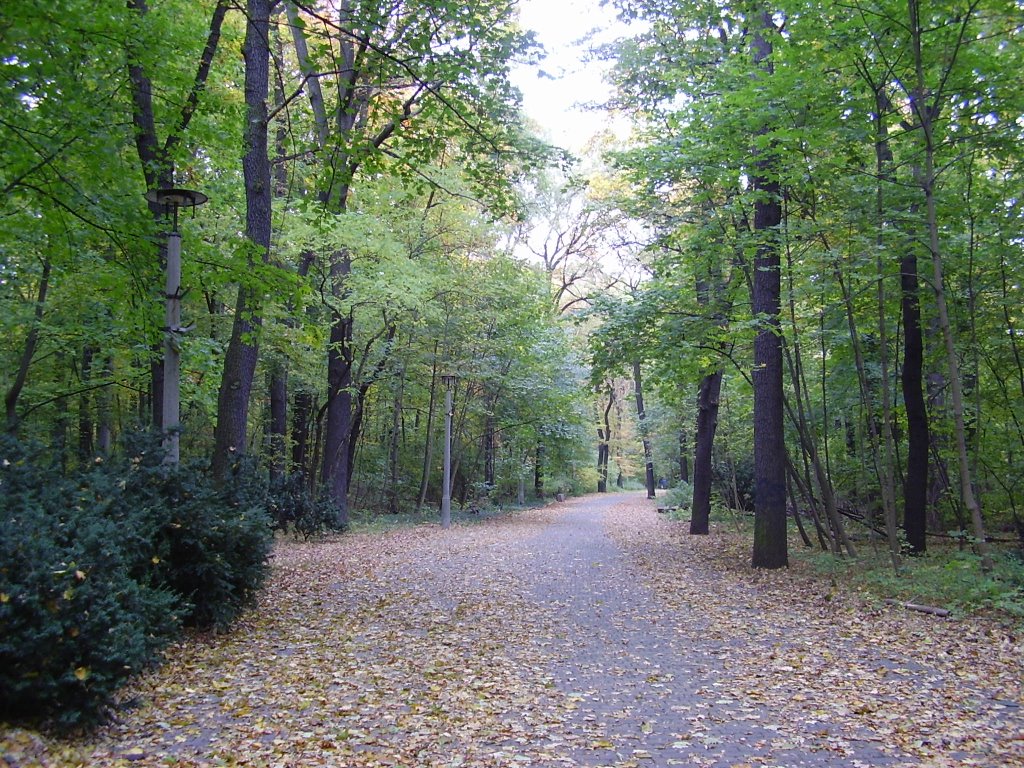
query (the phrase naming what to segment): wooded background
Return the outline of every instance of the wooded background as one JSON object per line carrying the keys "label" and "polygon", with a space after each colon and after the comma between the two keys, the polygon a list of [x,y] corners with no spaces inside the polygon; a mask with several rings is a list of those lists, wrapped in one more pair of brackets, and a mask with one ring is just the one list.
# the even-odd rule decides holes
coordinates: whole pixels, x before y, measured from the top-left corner
{"label": "wooded background", "polygon": [[971,542],[985,562],[985,538],[1019,533],[1024,437],[1024,365],[1020,324],[1024,105],[1021,3],[1010,0],[741,4],[647,0],[616,2],[629,33],[593,55],[614,61],[606,106],[633,121],[629,140],[598,139],[586,164],[546,145],[525,121],[508,71],[540,56],[511,2],[330,2],[59,1],[42,6],[17,0],[0,11],[0,188],[0,362],[8,433],[47,446],[56,473],[75,472],[114,452],[119,438],[137,426],[162,426],[166,209],[143,199],[148,190],[185,186],[209,195],[209,204],[180,214],[184,261],[181,449],[184,457],[207,459],[221,482],[248,456],[275,487],[300,486],[329,500],[340,525],[351,513],[412,511],[439,503],[445,375],[454,374],[453,494],[459,504],[506,502],[620,486],[692,483],[692,532],[705,533],[712,502],[756,510],[754,562],[771,567],[786,563],[786,520],[795,512],[809,542],[852,555],[851,518],[883,533],[897,565],[902,552],[926,549],[926,531]]}

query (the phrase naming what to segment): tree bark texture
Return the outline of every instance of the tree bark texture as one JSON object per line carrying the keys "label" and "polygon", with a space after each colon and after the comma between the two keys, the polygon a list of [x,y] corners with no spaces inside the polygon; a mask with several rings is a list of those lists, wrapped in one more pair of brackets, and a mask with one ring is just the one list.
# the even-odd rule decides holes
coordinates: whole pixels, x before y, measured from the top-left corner
{"label": "tree bark texture", "polygon": [[[244,88],[247,118],[244,137],[243,174],[246,193],[246,235],[264,263],[268,263],[271,238],[271,207],[272,189],[268,147],[268,111],[270,46],[269,35],[270,0],[247,0],[246,31],[243,53],[245,64]],[[214,452],[212,465],[215,479],[222,482],[237,456],[245,454],[249,402],[258,354],[257,333],[262,323],[256,291],[244,284],[239,286],[231,338],[225,355],[224,368],[219,392]]]}

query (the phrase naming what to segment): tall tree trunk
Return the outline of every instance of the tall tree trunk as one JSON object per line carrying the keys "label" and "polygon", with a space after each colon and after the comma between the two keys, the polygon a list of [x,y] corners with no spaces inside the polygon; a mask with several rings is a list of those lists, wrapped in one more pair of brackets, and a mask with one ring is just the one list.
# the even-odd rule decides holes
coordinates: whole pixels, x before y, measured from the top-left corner
{"label": "tall tree trunk", "polygon": [[690,534],[705,535],[709,533],[709,524],[712,482],[712,460],[714,440],[718,422],[719,401],[723,374],[723,370],[719,369],[703,377],[698,389],[693,480],[693,495],[691,509]]}
{"label": "tall tree trunk", "polygon": [[907,448],[903,518],[906,537],[912,553],[922,553],[926,551],[930,430],[924,392],[924,350],[919,291],[918,260],[913,244],[906,243],[900,263],[901,279],[901,308],[904,352],[901,373],[901,385],[907,424]]}
{"label": "tall tree trunk", "polygon": [[[322,479],[336,508],[336,524],[340,529],[348,525],[349,443],[352,432],[352,322],[347,314],[335,312],[332,321],[328,352],[328,384],[326,422],[324,426],[324,443],[322,469]],[[349,273],[350,264],[347,255],[335,262],[331,270],[336,298],[340,299],[344,296],[343,279]]]}
{"label": "tall tree trunk", "polygon": [[636,360],[633,364],[634,384],[637,413],[645,460],[645,474],[647,498],[652,499],[656,497],[656,485],[653,458],[653,451],[648,431],[644,401],[640,362]]}
{"label": "tall tree trunk", "polygon": [[404,370],[399,372],[393,406],[389,453],[389,472],[388,509],[391,514],[396,514],[400,511],[399,502],[401,430],[402,422],[402,408],[405,380]]}
{"label": "tall tree trunk", "polygon": [[[758,239],[753,282],[753,314],[758,320],[758,329],[754,344],[754,464],[755,512],[752,563],[754,567],[775,568],[788,566],[788,547],[787,543],[782,345],[780,335],[781,283],[778,232],[782,214],[775,156],[770,149],[756,150],[751,185],[755,193],[754,229]],[[768,36],[776,32],[770,12],[759,10],[759,24],[752,37],[753,59],[763,78],[771,78],[773,68],[770,60],[772,44]],[[767,123],[759,132],[762,136],[771,130]]]}
{"label": "tall tree trunk", "polygon": [[[288,442],[288,383],[289,361],[285,353],[271,365],[268,384],[270,408],[267,446],[269,453],[269,476],[272,486],[278,486],[284,481],[288,470],[287,446]],[[279,121],[275,134],[275,155],[277,162],[273,169],[273,196],[280,200],[288,195],[288,166],[283,160],[288,151],[288,127],[285,121]],[[285,57],[283,41],[280,33],[282,8],[278,6],[274,11],[274,23],[271,30],[275,60],[283,61]],[[285,106],[285,97],[283,83],[278,69],[273,88],[275,110]],[[298,325],[294,315],[294,308],[289,301],[287,314],[284,320],[284,326],[293,328]],[[300,266],[300,273],[303,278],[313,257],[302,259],[305,270]]]}
{"label": "tall tree trunk", "polygon": [[543,499],[545,494],[544,485],[544,461],[545,449],[543,443],[538,439],[535,452],[534,473],[534,486],[535,496],[538,500]]}
{"label": "tall tree trunk", "polygon": [[[245,41],[243,47],[245,66],[244,86],[247,118],[244,137],[243,174],[246,193],[246,236],[254,245],[264,263],[269,263],[271,236],[271,207],[272,189],[268,147],[268,112],[270,44],[269,37],[270,0],[247,0]],[[258,355],[258,342],[255,336],[262,323],[258,296],[255,290],[243,284],[239,286],[231,337],[225,356],[224,367],[218,398],[217,423],[214,433],[213,475],[217,481],[223,481],[236,458],[246,452],[246,433],[249,403]]]}
{"label": "tall tree trunk", "polygon": [[[851,293],[837,264],[835,271],[835,277],[842,290],[849,331],[852,344],[863,409],[865,414],[865,423],[869,439],[871,458],[882,499],[884,522],[890,555],[894,569],[898,570],[900,566],[900,544],[897,537],[895,504],[891,476],[891,450],[885,458],[881,454],[881,441],[887,438],[877,427],[874,405],[870,390],[860,338],[854,315]],[[882,387],[887,390],[888,384],[887,378],[883,378]],[[890,429],[887,422],[884,429]],[[883,366],[883,370],[888,371],[887,367]],[[886,355],[883,349],[880,354]]]}
{"label": "tall tree trunk", "polygon": [[313,394],[307,390],[302,389],[295,392],[293,400],[291,437],[292,441],[292,471],[301,473],[304,478],[316,478],[316,472],[311,468],[315,465],[310,462],[309,448],[312,426],[312,420],[314,408]]}
{"label": "tall tree trunk", "polygon": [[[211,17],[206,42],[198,63],[196,72],[187,95],[181,101],[182,106],[172,129],[162,144],[157,133],[153,99],[154,90],[150,76],[139,62],[141,58],[131,46],[127,51],[128,72],[131,89],[135,143],[147,190],[153,190],[174,187],[174,151],[180,143],[198,107],[200,96],[205,87],[219,43],[221,30],[229,5],[228,0],[218,0]],[[152,424],[158,427],[164,425],[163,408],[164,367],[161,356],[162,344],[157,344],[152,351],[150,366],[151,377],[149,390]],[[127,0],[128,9],[138,15],[140,23],[144,23],[149,12],[148,0]],[[149,208],[155,223],[160,227],[167,213],[163,206],[150,201]],[[158,251],[158,263],[162,268],[165,258],[165,246],[161,244]]]}
{"label": "tall tree trunk", "polygon": [[113,434],[113,420],[112,395],[114,367],[113,358],[108,355],[104,358],[103,369],[104,386],[99,390],[97,397],[97,437],[96,442],[99,453],[104,456],[109,456],[112,448]]}
{"label": "tall tree trunk", "polygon": [[611,426],[610,413],[615,404],[615,394],[613,385],[609,387],[607,404],[603,412],[603,425],[598,428],[599,443],[598,448],[598,493],[606,493],[608,489],[608,471],[610,455]]}
{"label": "tall tree trunk", "polygon": [[287,428],[288,374],[284,363],[279,362],[272,367],[269,379],[269,403],[270,413],[268,434],[269,466],[269,476],[272,484],[280,484],[285,478],[287,466]]}
{"label": "tall tree trunk", "polygon": [[484,481],[490,490],[495,486],[496,474],[496,461],[495,463],[496,445],[494,419],[492,415],[488,414],[485,419],[485,426],[483,438],[484,462]]}

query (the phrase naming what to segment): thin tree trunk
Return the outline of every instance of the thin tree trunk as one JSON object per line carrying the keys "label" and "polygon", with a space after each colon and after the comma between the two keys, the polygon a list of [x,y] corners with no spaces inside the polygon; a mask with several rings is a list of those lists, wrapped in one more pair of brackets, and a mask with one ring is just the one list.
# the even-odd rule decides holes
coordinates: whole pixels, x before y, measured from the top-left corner
{"label": "thin tree trunk", "polygon": [[687,433],[685,429],[680,429],[678,434],[679,460],[679,470],[681,483],[690,483],[689,465],[689,461]]}
{"label": "thin tree trunk", "polygon": [[544,487],[544,456],[545,450],[542,442],[538,440],[535,453],[534,474],[534,489],[536,498],[539,500],[543,499],[545,494]]}
{"label": "thin tree trunk", "polygon": [[[810,397],[804,371],[800,340],[801,336],[797,319],[791,252],[787,247],[787,256],[789,271],[789,310],[792,339],[792,344],[784,349],[796,400],[796,414],[787,400],[786,407],[799,435],[805,466],[809,463],[813,468],[815,481],[818,487],[829,525],[829,537],[833,553],[840,556],[844,547],[851,557],[856,557],[856,552],[847,534],[838,510],[829,472],[826,465],[822,463],[817,447],[817,440],[807,418]],[[822,361],[822,407],[823,417],[827,423],[828,415],[825,382],[824,355]],[[809,494],[814,486],[808,473],[807,484]],[[827,452],[827,436],[824,443]]]}
{"label": "thin tree trunk", "polygon": [[88,387],[92,381],[92,374],[93,362],[97,349],[93,344],[87,344],[83,347],[80,377],[84,390],[79,394],[78,413],[78,457],[81,464],[85,464],[92,458],[94,450],[94,422],[90,397]]}
{"label": "thin tree trunk", "polygon": [[719,402],[723,373],[719,368],[702,379],[698,389],[693,480],[693,495],[691,509],[690,534],[705,535],[709,533],[709,525],[712,479],[712,464],[714,440],[718,422]]}
{"label": "thin tree trunk", "polygon": [[[926,220],[933,273],[933,289],[935,293],[939,324],[943,339],[950,383],[954,429],[960,479],[960,491],[963,504],[970,516],[974,532],[974,548],[980,557],[983,572],[992,571],[993,564],[989,552],[980,506],[975,495],[969,460],[963,410],[964,406],[959,364],[946,297],[935,194],[936,175],[935,164],[934,121],[939,115],[938,100],[928,103],[922,52],[922,30],[918,0],[908,0],[909,15],[916,79],[914,91],[911,95],[911,104],[923,137],[924,165],[921,185],[926,207]],[[949,65],[955,58],[955,51]]]}
{"label": "thin tree trunk", "polygon": [[438,343],[435,341],[431,376],[426,428],[426,435],[420,485],[417,500],[416,511],[421,510],[425,503],[428,491],[432,460],[433,448],[433,427],[436,396],[437,374],[437,359]]}
{"label": "thin tree trunk", "polygon": [[610,413],[615,403],[615,395],[613,386],[609,386],[608,395],[608,401],[603,413],[603,427],[598,428],[599,445],[598,450],[598,493],[607,493],[608,470],[610,455],[611,428]]}
{"label": "thin tree trunk", "polygon": [[270,411],[268,444],[269,454],[269,476],[272,484],[280,484],[285,477],[287,464],[287,428],[288,376],[286,366],[279,361],[271,370],[269,385],[269,403]]}
{"label": "thin tree trunk", "polygon": [[103,376],[106,384],[99,390],[97,397],[97,449],[102,456],[109,456],[112,447],[113,425],[112,393],[114,365],[112,356],[107,355],[104,360],[103,367]]}
{"label": "thin tree trunk", "polygon": [[[891,478],[891,450],[885,458],[880,456],[880,444],[885,438],[877,428],[874,409],[868,381],[860,338],[853,311],[851,295],[837,263],[835,267],[835,275],[842,290],[849,331],[854,352],[855,365],[860,389],[862,406],[865,411],[865,421],[868,434],[873,464],[882,499],[884,522],[890,555],[894,569],[898,571],[900,567],[900,545],[896,530],[896,510]],[[888,380],[883,378],[882,387],[887,390]],[[884,309],[880,308],[883,314],[880,321],[884,323]],[[887,372],[887,367],[883,365],[883,370]],[[885,355],[884,349],[880,354]]]}
{"label": "thin tree trunk", "polygon": [[389,453],[389,472],[388,509],[391,514],[397,514],[400,510],[399,501],[401,429],[402,423],[402,408],[405,380],[404,371],[399,371],[393,406]]}
{"label": "thin tree trunk", "polygon": [[640,360],[634,360],[633,367],[635,396],[639,426],[642,438],[642,442],[645,460],[645,473],[647,498],[651,499],[656,498],[656,485],[653,458],[653,450],[649,436],[644,403]]}

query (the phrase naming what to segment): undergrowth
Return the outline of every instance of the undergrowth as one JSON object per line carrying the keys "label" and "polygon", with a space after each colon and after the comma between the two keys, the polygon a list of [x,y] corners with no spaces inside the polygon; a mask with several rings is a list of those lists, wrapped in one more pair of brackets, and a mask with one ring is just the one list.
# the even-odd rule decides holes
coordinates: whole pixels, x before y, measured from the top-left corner
{"label": "undergrowth", "polygon": [[817,572],[833,577],[855,588],[860,588],[881,599],[888,598],[949,609],[960,615],[989,612],[999,612],[1024,620],[1024,561],[1018,551],[1002,550],[991,553],[995,568],[988,574],[982,572],[980,558],[970,551],[962,551],[952,547],[934,547],[925,555],[903,558],[900,574],[894,571],[888,554],[881,543],[875,552],[862,546],[857,560],[837,558],[830,554],[802,549],[793,554],[808,561]]}

